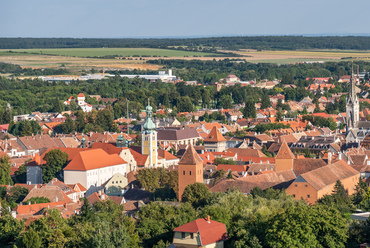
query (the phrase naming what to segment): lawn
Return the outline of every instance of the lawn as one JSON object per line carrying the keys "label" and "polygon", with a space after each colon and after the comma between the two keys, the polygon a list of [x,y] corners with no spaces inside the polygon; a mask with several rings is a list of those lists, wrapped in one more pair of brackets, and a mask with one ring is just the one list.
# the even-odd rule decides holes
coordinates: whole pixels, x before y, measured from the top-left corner
{"label": "lawn", "polygon": [[56,55],[63,56],[86,57],[93,57],[116,56],[120,57],[135,56],[147,56],[170,57],[179,57],[190,56],[188,57],[198,56],[215,55],[210,53],[183,51],[164,49],[136,48],[63,48],[59,49],[13,49],[12,53],[8,53],[9,49],[7,50],[0,50],[0,55],[4,54],[12,55],[16,53],[23,52],[30,54],[39,54]]}

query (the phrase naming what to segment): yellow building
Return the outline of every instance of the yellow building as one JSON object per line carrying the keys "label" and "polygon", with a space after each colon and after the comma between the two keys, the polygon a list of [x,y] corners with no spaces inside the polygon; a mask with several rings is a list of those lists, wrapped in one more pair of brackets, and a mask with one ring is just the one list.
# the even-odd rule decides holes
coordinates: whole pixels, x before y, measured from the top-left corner
{"label": "yellow building", "polygon": [[144,130],[141,135],[142,135],[142,155],[148,155],[149,164],[148,165],[149,168],[156,168],[158,164],[157,145],[157,133],[155,130],[155,125],[152,119],[152,108],[149,103],[149,101],[148,100],[148,105],[146,108],[146,120],[143,126]]}

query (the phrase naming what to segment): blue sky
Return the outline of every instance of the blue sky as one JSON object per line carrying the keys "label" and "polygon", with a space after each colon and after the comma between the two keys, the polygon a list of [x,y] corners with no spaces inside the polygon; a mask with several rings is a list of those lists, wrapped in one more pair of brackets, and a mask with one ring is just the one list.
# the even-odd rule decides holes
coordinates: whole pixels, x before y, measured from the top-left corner
{"label": "blue sky", "polygon": [[116,38],[139,37],[189,37],[239,35],[280,35],[303,34],[370,34],[370,20],[369,16],[370,6],[370,0],[353,0],[349,1],[339,0],[245,0],[114,0],[0,0],[0,37],[65,37],[88,38]]}

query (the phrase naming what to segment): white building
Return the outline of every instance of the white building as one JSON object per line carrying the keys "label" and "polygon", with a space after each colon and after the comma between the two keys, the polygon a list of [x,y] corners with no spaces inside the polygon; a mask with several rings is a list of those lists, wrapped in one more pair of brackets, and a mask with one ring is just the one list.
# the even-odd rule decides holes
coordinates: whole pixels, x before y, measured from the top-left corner
{"label": "white building", "polygon": [[[85,95],[83,93],[79,93],[77,97],[77,103],[81,108],[84,112],[91,112],[92,110],[92,105],[89,104],[85,102]],[[72,95],[68,100],[63,103],[66,105],[70,105],[72,101],[76,101],[76,100]]]}
{"label": "white building", "polygon": [[115,154],[110,155],[101,149],[91,149],[79,152],[72,160],[64,169],[64,182],[67,184],[74,184],[79,183],[87,189],[86,195],[89,195],[101,189],[101,185],[103,184],[111,178],[117,173],[127,176],[127,162],[122,159],[119,155]]}

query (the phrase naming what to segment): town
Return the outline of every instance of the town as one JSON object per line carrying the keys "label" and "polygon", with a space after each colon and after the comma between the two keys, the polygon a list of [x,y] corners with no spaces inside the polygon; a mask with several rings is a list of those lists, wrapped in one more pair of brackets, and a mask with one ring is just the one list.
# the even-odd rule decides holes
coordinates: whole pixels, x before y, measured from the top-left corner
{"label": "town", "polygon": [[[70,242],[88,242],[62,233],[58,237],[50,236],[41,237],[35,230],[43,220],[62,223],[84,221],[102,224],[91,216],[94,212],[102,218],[113,219],[122,214],[121,233],[114,234],[126,236],[126,246],[139,247],[139,238],[145,247],[244,247],[251,245],[287,247],[291,245],[271,230],[291,218],[307,218],[302,213],[316,215],[311,225],[318,225],[315,221],[333,220],[342,214],[347,214],[332,228],[330,240],[321,240],[318,235],[313,244],[328,247],[342,247],[350,236],[340,234],[344,230],[348,231],[348,220],[360,232],[364,232],[361,242],[366,241],[366,222],[370,215],[370,127],[369,75],[366,71],[360,73],[359,66],[352,65],[350,75],[342,75],[336,80],[332,77],[307,77],[302,88],[307,96],[295,97],[297,86],[283,79],[243,81],[232,73],[208,86],[204,86],[195,81],[185,81],[169,72],[156,75],[121,75],[119,80],[143,80],[144,84],[167,84],[184,91],[203,90],[199,107],[183,99],[170,101],[168,97],[160,104],[152,97],[142,99],[143,105],[133,104],[134,98],[109,98],[77,92],[64,99],[56,99],[52,108],[58,112],[33,112],[26,115],[8,103],[1,117],[0,163],[1,167],[0,180],[2,219],[2,242],[10,242],[21,232],[20,244],[29,242],[34,236],[48,246],[56,242],[66,245]],[[253,97],[237,104],[236,94],[245,89],[266,92],[255,102]],[[43,77],[33,80],[69,87],[79,79],[59,77],[56,81]],[[248,225],[249,220],[259,227],[246,237],[238,232],[246,228],[237,224],[234,218],[242,218],[240,225]],[[245,212],[248,208],[267,219],[258,223]],[[116,76],[103,73],[97,80],[116,80]],[[150,218],[163,227],[150,230]],[[88,238],[92,245],[108,234]],[[12,223],[14,235],[4,229],[6,223]],[[216,95],[229,90],[216,102],[210,94]],[[257,230],[269,222],[272,226],[266,227],[259,235]],[[291,211],[276,215],[283,207]],[[165,214],[174,219],[180,215],[181,220],[168,220]],[[316,229],[306,234],[315,236]],[[300,236],[293,242],[302,242]]]}

